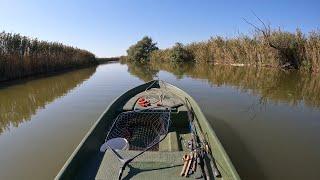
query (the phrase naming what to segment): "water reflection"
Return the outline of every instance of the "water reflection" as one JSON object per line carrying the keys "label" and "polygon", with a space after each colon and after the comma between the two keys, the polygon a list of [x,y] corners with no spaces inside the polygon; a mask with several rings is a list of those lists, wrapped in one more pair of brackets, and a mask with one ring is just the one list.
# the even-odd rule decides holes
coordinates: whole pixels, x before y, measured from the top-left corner
{"label": "water reflection", "polygon": [[128,68],[128,72],[132,75],[139,77],[142,80],[146,82],[149,81],[151,81],[159,71],[156,69],[155,69],[147,63],[143,63],[133,62],[127,64]]}
{"label": "water reflection", "polygon": [[19,84],[11,86],[2,86],[0,93],[0,134],[5,131],[9,130],[10,126],[18,127],[19,123],[30,120],[30,117],[35,114],[38,109],[43,108],[47,104],[51,102],[57,98],[64,95],[90,77],[94,73],[96,68],[85,68],[87,69],[78,70],[49,77],[37,79],[31,81],[21,82]]}
{"label": "water reflection", "polygon": [[[142,67],[136,64],[128,63],[129,71],[131,74],[136,76],[145,81],[149,81],[160,70],[169,72],[175,75],[179,79],[186,76],[196,79],[201,79],[206,80],[210,85],[220,86],[224,85],[233,87],[243,91],[247,91],[253,94],[261,97],[261,104],[267,101],[271,101],[275,103],[279,103],[284,102],[295,106],[303,103],[310,107],[320,107],[320,74],[313,74],[296,71],[289,72],[276,69],[249,67],[221,66],[209,64],[184,64],[164,63],[160,64],[158,63],[144,64]],[[137,71],[141,73],[132,73]]]}

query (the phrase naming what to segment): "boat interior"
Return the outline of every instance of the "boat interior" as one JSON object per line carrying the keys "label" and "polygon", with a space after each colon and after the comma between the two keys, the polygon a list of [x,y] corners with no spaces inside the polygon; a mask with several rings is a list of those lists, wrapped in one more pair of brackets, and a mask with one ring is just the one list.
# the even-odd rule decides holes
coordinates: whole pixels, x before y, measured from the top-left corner
{"label": "boat interior", "polygon": [[[133,160],[126,168],[122,177],[124,179],[150,179],[151,177],[157,179],[176,179],[190,177],[197,177],[201,179],[201,171],[199,166],[197,171],[189,175],[181,176],[180,175],[184,165],[183,157],[190,151],[188,148],[188,142],[191,138],[187,109],[182,99],[164,88],[151,88],[138,94],[130,99],[123,107],[123,111],[141,110],[153,108],[159,110],[169,108],[171,109],[171,121],[168,133],[164,139],[151,150],[145,152]],[[117,158],[110,150],[107,150],[104,156],[96,176],[96,180],[114,179],[118,179],[119,169],[121,168]],[[117,151],[124,157],[131,157],[138,153],[134,150],[129,150]],[[137,102],[142,98],[145,99],[149,102],[147,107]],[[161,97],[161,105],[157,104]]]}

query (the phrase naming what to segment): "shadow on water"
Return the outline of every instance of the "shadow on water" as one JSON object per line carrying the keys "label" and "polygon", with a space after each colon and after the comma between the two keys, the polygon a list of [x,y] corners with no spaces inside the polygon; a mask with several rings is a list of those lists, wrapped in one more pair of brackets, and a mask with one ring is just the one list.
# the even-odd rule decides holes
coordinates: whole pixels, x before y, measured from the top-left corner
{"label": "shadow on water", "polygon": [[9,130],[10,126],[18,127],[19,124],[30,119],[32,115],[34,115],[38,109],[44,108],[46,104],[47,104],[64,95],[74,88],[81,84],[87,79],[95,72],[96,68],[92,67],[79,70],[76,70],[57,75],[44,78],[39,78],[32,80],[24,81],[20,80],[17,84],[8,86],[7,84],[1,86],[0,97],[0,134],[5,131]]}

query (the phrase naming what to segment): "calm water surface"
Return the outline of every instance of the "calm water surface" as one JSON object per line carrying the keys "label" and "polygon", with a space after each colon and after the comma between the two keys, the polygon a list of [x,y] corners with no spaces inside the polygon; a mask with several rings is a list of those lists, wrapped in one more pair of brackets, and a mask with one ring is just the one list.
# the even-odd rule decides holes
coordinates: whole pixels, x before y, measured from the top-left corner
{"label": "calm water surface", "polygon": [[14,85],[0,87],[0,179],[52,179],[57,173],[91,126],[112,100],[130,88],[152,79],[157,74],[162,79],[182,88],[196,99],[213,127],[237,169],[242,179],[320,179],[320,152],[320,75],[305,74],[296,72],[286,72],[255,68],[218,66],[211,68],[207,65],[161,65],[139,66],[131,64],[123,65],[116,63],[102,65],[95,68],[83,69],[49,77],[31,80]]}

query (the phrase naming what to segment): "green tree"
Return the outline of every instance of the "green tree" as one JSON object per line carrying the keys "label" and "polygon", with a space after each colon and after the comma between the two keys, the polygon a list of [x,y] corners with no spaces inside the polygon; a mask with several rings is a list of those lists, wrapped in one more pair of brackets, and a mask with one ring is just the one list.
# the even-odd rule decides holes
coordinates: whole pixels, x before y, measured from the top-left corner
{"label": "green tree", "polygon": [[158,47],[156,46],[156,42],[155,44],[150,37],[146,36],[139,41],[135,44],[129,47],[129,48],[127,51],[128,56],[127,57],[129,61],[134,61],[145,62],[150,60],[150,55],[152,51],[158,50]]}
{"label": "green tree", "polygon": [[185,48],[183,44],[179,43],[176,43],[173,47],[171,51],[171,60],[175,62],[190,62],[194,60],[194,59],[191,53]]}

